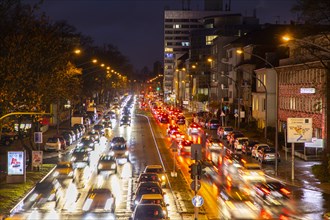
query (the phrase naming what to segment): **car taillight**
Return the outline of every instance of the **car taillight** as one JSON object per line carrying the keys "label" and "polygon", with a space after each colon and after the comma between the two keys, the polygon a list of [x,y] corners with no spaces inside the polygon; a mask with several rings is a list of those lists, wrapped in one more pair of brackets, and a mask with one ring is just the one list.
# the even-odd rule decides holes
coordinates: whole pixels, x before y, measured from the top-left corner
{"label": "car taillight", "polygon": [[281,188],[280,191],[286,195],[288,195],[286,196],[290,195],[290,191],[285,188]]}
{"label": "car taillight", "polygon": [[262,187],[261,190],[266,194],[270,194],[270,191],[266,188]]}

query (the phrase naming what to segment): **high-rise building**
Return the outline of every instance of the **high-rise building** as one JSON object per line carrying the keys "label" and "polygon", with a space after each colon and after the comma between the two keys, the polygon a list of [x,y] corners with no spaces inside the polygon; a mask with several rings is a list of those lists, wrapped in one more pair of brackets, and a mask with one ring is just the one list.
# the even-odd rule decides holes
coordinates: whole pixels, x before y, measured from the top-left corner
{"label": "high-rise building", "polygon": [[176,63],[179,58],[189,51],[190,47],[190,43],[189,39],[191,31],[203,28],[203,23],[199,20],[207,16],[218,15],[225,13],[221,11],[191,11],[165,10],[164,15],[164,79],[163,83],[164,91],[164,95],[165,101],[168,99],[174,88],[173,83],[173,79],[176,68]]}

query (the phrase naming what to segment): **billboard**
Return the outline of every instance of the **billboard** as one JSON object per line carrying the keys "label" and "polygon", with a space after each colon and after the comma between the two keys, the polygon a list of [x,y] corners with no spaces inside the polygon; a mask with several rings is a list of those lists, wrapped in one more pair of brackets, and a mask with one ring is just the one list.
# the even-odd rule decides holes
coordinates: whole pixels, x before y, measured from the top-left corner
{"label": "billboard", "polygon": [[43,151],[32,151],[32,166],[36,167],[42,165],[43,159]]}
{"label": "billboard", "polygon": [[7,159],[8,165],[7,163],[8,171],[8,175],[24,175],[25,169],[24,170],[25,164],[25,152],[23,151],[8,151],[8,155]]}
{"label": "billboard", "polygon": [[312,140],[312,118],[288,118],[287,121],[287,142],[290,143],[298,143],[311,142]]}

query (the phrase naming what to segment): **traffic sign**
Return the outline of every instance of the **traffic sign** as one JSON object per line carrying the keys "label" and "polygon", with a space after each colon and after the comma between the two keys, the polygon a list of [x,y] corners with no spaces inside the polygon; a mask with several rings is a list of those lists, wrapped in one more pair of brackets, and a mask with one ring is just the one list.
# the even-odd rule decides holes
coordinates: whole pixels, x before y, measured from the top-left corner
{"label": "traffic sign", "polygon": [[[196,181],[195,180],[191,182],[190,186],[192,190],[195,190],[196,185]],[[197,180],[197,192],[201,187],[201,182]]]}
{"label": "traffic sign", "polygon": [[223,117],[225,116],[225,113],[222,111],[220,116]]}
{"label": "traffic sign", "polygon": [[34,143],[43,143],[43,133],[41,132],[34,132]]}
{"label": "traffic sign", "polygon": [[201,207],[203,205],[204,201],[203,197],[199,195],[197,195],[192,198],[192,203],[194,206],[195,207]]}
{"label": "traffic sign", "polygon": [[238,116],[238,114],[236,112],[234,116],[236,119]]}

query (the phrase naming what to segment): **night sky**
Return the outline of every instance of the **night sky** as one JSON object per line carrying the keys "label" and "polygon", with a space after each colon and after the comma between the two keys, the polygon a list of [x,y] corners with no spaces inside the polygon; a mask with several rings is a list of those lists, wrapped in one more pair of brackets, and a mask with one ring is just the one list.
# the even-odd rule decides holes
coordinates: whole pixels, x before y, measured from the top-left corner
{"label": "night sky", "polygon": [[[177,9],[181,9],[182,0],[44,0],[41,9],[49,16],[51,20],[67,20],[69,24],[77,28],[77,31],[85,35],[92,37],[95,45],[101,46],[105,44],[111,44],[117,47],[120,52],[128,58],[135,69],[140,69],[146,66],[150,69],[155,61],[162,61],[163,53],[163,12],[165,7],[172,10]],[[251,16],[255,8],[261,23],[274,23],[278,22],[283,23],[290,23],[290,20],[296,20],[296,16],[290,12],[291,7],[295,4],[296,0],[231,0],[231,12],[240,13]],[[191,0],[191,9],[199,10],[203,10],[203,3],[199,0]],[[38,2],[38,0],[23,0],[24,3],[33,3]],[[227,3],[230,0],[222,0]]]}

